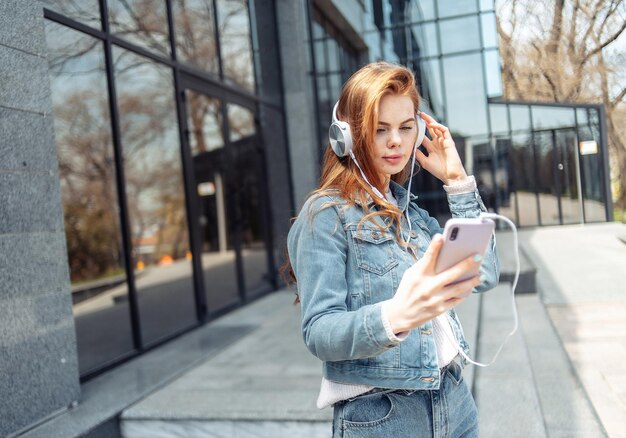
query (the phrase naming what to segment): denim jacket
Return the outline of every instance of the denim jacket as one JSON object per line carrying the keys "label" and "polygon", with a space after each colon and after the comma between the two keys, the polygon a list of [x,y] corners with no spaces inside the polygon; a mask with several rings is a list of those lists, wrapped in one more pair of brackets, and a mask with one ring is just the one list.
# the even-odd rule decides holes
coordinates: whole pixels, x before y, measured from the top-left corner
{"label": "denim jacket", "polygon": [[[438,389],[440,377],[431,320],[418,328],[413,329],[403,341],[391,340],[384,327],[381,316],[381,303],[393,297],[404,273],[416,260],[395,238],[395,227],[391,226],[383,232],[371,220],[356,228],[364,214],[360,205],[351,205],[338,195],[308,198],[288,234],[288,252],[296,278],[301,305],[303,338],[309,350],[323,362],[323,373],[326,378],[336,382],[367,385],[386,388],[421,389]],[[423,256],[433,236],[443,231],[438,222],[416,203],[417,196],[410,194],[409,213],[412,226],[411,242],[416,244],[417,259]],[[460,194],[447,194],[452,217],[477,217],[484,207],[478,191]],[[479,269],[486,277],[486,281],[472,291],[478,293],[496,287],[499,277],[499,263],[496,256],[494,234]],[[451,308],[449,315],[453,331],[462,349],[469,354],[469,348],[456,313]],[[390,188],[401,210],[405,207],[407,190],[391,180]],[[385,220],[377,216],[376,222],[385,226]],[[408,231],[405,215],[401,227]],[[369,199],[370,207],[379,208]]]}

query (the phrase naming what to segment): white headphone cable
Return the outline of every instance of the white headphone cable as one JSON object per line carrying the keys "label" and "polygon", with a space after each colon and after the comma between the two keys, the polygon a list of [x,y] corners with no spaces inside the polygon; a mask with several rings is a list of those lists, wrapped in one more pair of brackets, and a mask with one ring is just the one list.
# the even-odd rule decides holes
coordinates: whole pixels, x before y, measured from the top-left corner
{"label": "white headphone cable", "polygon": [[[518,316],[515,300],[515,291],[518,281],[521,269],[520,265],[518,241],[517,231],[514,223],[506,217],[495,213],[480,213],[479,217],[482,219],[486,218],[493,219],[501,219],[509,224],[513,231],[513,237],[515,252],[516,271],[513,282],[511,286],[511,298],[514,321],[513,329],[509,332],[502,342],[492,359],[487,363],[482,363],[472,360],[463,350],[460,346],[457,340],[451,339],[447,331],[444,332],[449,341],[453,342],[461,356],[471,363],[477,366],[486,367],[492,365],[497,359],[501,351],[508,340],[517,330],[519,325]],[[451,323],[450,316],[446,313],[449,323]]]}

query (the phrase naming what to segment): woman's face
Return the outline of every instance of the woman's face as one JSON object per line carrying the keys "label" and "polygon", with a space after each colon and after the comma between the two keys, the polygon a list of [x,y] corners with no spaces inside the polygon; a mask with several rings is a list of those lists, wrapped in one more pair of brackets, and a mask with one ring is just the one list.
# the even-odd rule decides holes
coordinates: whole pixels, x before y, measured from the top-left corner
{"label": "woman's face", "polygon": [[417,129],[413,103],[410,97],[390,94],[382,97],[379,106],[379,117],[378,124],[374,138],[374,154],[373,161],[376,171],[383,176],[387,184],[390,177],[402,171],[410,158],[417,135]]}

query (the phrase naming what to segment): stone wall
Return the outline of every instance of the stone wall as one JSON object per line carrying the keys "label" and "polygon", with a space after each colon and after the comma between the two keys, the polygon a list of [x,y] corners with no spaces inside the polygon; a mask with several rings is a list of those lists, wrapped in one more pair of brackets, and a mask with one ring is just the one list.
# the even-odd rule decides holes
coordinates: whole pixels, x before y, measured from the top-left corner
{"label": "stone wall", "polygon": [[80,396],[77,357],[61,199],[56,155],[42,5],[37,1],[3,0],[0,4],[0,312],[0,436],[16,433],[65,409]]}

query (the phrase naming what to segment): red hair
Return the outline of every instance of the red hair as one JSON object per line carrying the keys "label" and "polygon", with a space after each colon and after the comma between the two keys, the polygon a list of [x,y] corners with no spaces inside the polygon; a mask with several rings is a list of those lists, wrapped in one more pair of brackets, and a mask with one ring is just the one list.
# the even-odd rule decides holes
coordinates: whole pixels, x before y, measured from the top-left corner
{"label": "red hair", "polygon": [[[345,84],[339,97],[337,112],[337,119],[350,123],[353,142],[353,152],[367,178],[380,192],[384,192],[385,181],[375,170],[372,157],[373,153],[374,138],[378,124],[380,101],[384,95],[397,95],[410,97],[414,106],[414,114],[418,113],[420,98],[413,73],[406,67],[385,62],[375,62],[364,66],[352,75]],[[388,226],[396,225],[396,238],[399,242],[406,243],[400,236],[400,228],[402,213],[399,208],[375,195],[372,189],[363,179],[357,167],[350,157],[338,157],[333,151],[329,144],[325,150],[319,186],[306,197],[336,196],[338,191],[341,198],[354,206],[358,201],[366,213],[359,225],[378,216],[391,218]],[[391,176],[392,180],[402,185],[407,182],[410,174],[412,160],[409,160],[404,169],[397,174]],[[288,257],[281,269],[282,274],[288,273],[287,283],[296,281]],[[368,205],[369,198],[380,207],[378,211],[370,212]]]}

